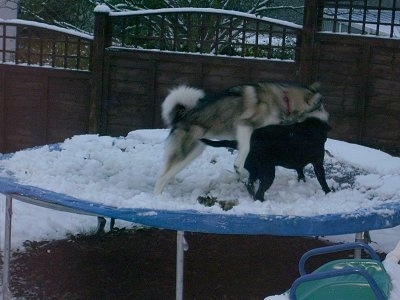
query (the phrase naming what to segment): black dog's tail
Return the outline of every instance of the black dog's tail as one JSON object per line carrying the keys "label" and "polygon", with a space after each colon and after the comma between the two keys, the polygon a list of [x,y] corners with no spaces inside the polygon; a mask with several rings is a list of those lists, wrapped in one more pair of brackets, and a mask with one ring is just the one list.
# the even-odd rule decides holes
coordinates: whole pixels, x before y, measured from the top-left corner
{"label": "black dog's tail", "polygon": [[202,140],[200,141],[209,146],[216,147],[224,147],[228,148],[237,149],[237,141],[233,140],[221,140],[217,141],[205,139],[200,139]]}

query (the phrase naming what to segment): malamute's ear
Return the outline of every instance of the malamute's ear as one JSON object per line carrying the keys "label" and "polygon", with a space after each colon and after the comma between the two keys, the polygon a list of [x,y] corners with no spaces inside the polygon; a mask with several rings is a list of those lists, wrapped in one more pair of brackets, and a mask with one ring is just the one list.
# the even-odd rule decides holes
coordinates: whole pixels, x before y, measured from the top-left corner
{"label": "malamute's ear", "polygon": [[312,92],[315,92],[313,93],[319,92],[319,91],[321,87],[321,83],[318,81],[317,81],[313,83],[308,87]]}

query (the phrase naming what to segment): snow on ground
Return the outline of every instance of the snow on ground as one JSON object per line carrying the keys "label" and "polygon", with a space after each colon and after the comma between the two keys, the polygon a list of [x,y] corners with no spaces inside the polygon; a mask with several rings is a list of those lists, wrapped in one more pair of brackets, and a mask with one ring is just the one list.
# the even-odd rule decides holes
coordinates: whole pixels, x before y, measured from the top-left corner
{"label": "snow on ground", "polygon": [[[0,176],[13,176],[22,184],[31,185],[95,202],[120,207],[177,210],[190,209],[212,213],[241,214],[247,213],[281,215],[311,216],[335,213],[349,214],[361,208],[374,210],[381,204],[400,202],[400,158],[394,157],[380,151],[348,143],[329,139],[326,144],[327,154],[325,158],[328,185],[334,188],[335,192],[324,195],[313,173],[311,166],[306,167],[307,183],[298,182],[295,171],[282,168],[277,168],[275,181],[265,195],[266,202],[253,201],[249,196],[243,183],[239,182],[237,176],[233,171],[233,162],[236,154],[222,148],[207,148],[200,157],[176,176],[176,180],[168,185],[162,194],[158,196],[153,195],[154,184],[163,165],[164,147],[168,130],[140,130],[132,132],[125,138],[91,135],[74,136],[57,146],[45,146],[18,152],[11,156],[3,155],[0,165]],[[12,248],[19,248],[25,240],[57,239],[64,238],[66,233],[78,233],[94,230],[98,222],[92,217],[65,213],[37,207],[15,201],[13,219]],[[400,226],[390,229],[372,231],[373,247],[378,250],[388,252],[393,249],[400,239]],[[208,195],[222,199],[235,199],[239,203],[228,211],[223,211],[218,205],[206,207],[197,202],[198,197]],[[347,241],[354,240],[354,235],[325,237],[332,241]],[[131,223],[119,221],[118,227],[130,227]],[[0,214],[4,215],[4,201],[0,201]],[[2,246],[4,238],[0,223],[0,241]]]}

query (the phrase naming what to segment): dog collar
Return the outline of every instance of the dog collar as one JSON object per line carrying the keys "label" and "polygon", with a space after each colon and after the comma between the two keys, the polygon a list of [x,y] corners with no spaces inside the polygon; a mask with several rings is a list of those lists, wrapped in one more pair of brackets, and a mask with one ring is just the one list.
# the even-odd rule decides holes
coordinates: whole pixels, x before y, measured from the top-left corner
{"label": "dog collar", "polygon": [[286,115],[289,116],[291,112],[290,100],[288,96],[288,92],[287,91],[283,91],[284,96],[283,99],[284,102],[286,106]]}

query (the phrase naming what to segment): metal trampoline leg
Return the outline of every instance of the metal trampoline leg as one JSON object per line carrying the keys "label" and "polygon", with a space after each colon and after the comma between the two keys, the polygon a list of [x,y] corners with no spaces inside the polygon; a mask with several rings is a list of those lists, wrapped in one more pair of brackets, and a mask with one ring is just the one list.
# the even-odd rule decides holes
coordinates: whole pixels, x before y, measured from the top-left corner
{"label": "metal trampoline leg", "polygon": [[12,210],[12,199],[11,195],[6,195],[6,201],[5,220],[5,224],[4,247],[4,252],[3,275],[3,299],[6,300],[11,299],[12,297],[9,285],[10,275],[10,263],[11,241],[11,232]]}
{"label": "metal trampoline leg", "polygon": [[176,265],[176,300],[182,300],[183,298],[183,294],[184,274],[184,251],[188,251],[188,245],[186,240],[184,236],[184,231],[177,231],[177,244]]}
{"label": "metal trampoline leg", "polygon": [[[364,240],[363,233],[361,232],[355,234],[355,242],[364,242]],[[354,252],[354,258],[356,259],[360,259],[361,257],[361,249],[355,249]]]}

